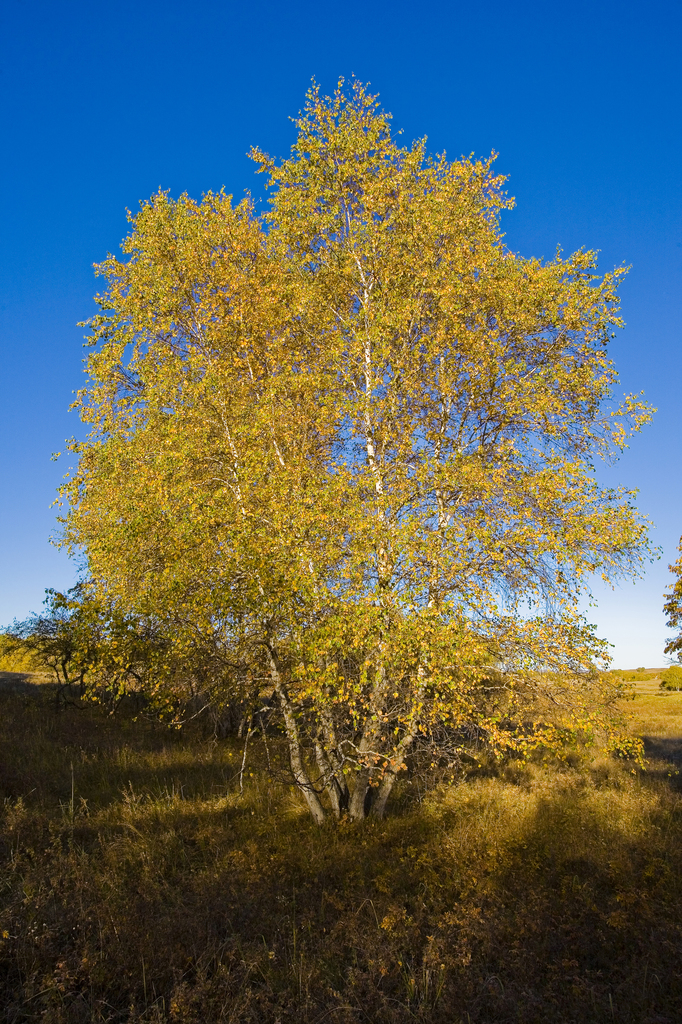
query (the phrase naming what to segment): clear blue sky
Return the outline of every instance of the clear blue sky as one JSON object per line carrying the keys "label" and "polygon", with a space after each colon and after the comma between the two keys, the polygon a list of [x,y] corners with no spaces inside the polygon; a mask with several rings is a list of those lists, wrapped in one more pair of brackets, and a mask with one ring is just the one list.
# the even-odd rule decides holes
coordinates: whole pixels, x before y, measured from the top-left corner
{"label": "clear blue sky", "polygon": [[126,230],[125,211],[161,187],[194,195],[224,186],[236,196],[261,187],[245,154],[253,143],[278,156],[287,154],[295,133],[287,116],[297,114],[313,74],[328,92],[341,74],[370,82],[408,141],[427,134],[431,148],[455,156],[496,152],[518,206],[503,219],[509,246],[525,255],[552,257],[558,244],[567,252],[582,246],[600,249],[603,270],[623,262],[633,266],[622,293],[626,328],[613,347],[625,390],[643,390],[658,410],[655,420],[603,479],[640,487],[639,506],[655,522],[654,541],[664,551],[642,582],[609,592],[596,587],[597,606],[589,615],[614,646],[616,666],[663,664],[662,594],[682,527],[681,440],[682,171],[681,4],[660,2],[638,3],[430,3],[377,0],[362,7],[338,4],[146,0],[100,3],[5,0],[0,21],[0,98],[3,126],[0,331],[2,355],[0,382],[0,624],[40,607],[45,586],[68,587],[75,568],[47,543],[55,523],[51,502],[67,464],[49,459],[80,426],[67,407],[82,378],[82,331],[75,324],[93,313],[93,263],[116,249]]}

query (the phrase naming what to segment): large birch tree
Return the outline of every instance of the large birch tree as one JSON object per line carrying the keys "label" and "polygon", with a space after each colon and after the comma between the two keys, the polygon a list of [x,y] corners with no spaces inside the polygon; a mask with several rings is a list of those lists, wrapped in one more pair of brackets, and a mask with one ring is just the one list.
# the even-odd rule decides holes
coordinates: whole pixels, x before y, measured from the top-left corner
{"label": "large birch tree", "polygon": [[499,229],[499,214],[512,206],[492,160],[431,158],[422,140],[406,148],[391,133],[390,118],[360,83],[340,84],[332,98],[310,89],[290,158],[279,163],[256,149],[252,154],[271,191],[268,213],[211,192],[200,202],[158,193],[134,216],[122,259],[111,257],[97,268],[107,281],[91,328],[87,383],[76,402],[91,435],[72,446],[80,461],[66,487],[65,543],[84,552],[93,583],[108,600],[177,625],[178,637],[210,634],[224,651],[235,691],[273,697],[289,753],[289,769],[313,816],[382,814],[398,774],[420,755],[454,761],[473,732],[495,751],[561,745],[583,730],[614,729],[617,693],[596,669],[607,648],[578,612],[591,577],[635,572],[646,552],[646,531],[629,491],[602,489],[594,473],[595,459],[611,459],[650,415],[638,397],[615,398],[617,374],[607,350],[619,320],[617,290],[622,268],[598,278],[593,251],[544,262],[511,253]]}

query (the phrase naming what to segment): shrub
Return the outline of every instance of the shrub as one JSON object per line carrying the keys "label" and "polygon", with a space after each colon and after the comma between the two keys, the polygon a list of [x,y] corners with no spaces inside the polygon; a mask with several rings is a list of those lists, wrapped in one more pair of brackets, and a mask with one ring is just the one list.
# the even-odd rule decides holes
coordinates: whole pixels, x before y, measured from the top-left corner
{"label": "shrub", "polygon": [[682,690],[682,666],[674,665],[668,668],[661,676],[661,688],[668,690],[673,690],[677,691]]}

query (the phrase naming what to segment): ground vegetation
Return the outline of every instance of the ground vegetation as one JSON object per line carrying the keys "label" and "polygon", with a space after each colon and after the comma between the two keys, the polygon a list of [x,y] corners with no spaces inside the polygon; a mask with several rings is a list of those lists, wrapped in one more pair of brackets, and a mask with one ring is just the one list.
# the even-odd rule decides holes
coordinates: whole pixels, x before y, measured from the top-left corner
{"label": "ground vegetation", "polygon": [[292,786],[273,785],[262,743],[242,773],[243,744],[233,736],[217,741],[194,721],[177,732],[139,718],[124,701],[114,716],[99,706],[55,710],[54,686],[8,681],[0,689],[0,1017],[9,1024],[229,1024],[320,1024],[331,1019],[347,1024],[460,1024],[547,1023],[674,1024],[682,1015],[681,925],[682,875],[682,796],[678,785],[682,729],[682,696],[659,690],[655,681],[637,684],[633,729],[646,740],[647,771],[602,750],[584,748],[562,762],[491,760],[473,767],[457,787],[442,786],[435,777],[402,777],[396,785],[393,814],[382,821],[315,826]]}

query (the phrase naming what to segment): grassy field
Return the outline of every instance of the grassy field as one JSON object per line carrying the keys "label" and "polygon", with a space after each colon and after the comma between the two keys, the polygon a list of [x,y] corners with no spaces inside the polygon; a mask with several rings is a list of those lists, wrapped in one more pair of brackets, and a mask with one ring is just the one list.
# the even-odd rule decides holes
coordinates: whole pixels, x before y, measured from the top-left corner
{"label": "grassy field", "polygon": [[647,771],[597,753],[564,766],[535,764],[477,771],[448,789],[398,793],[389,818],[381,822],[315,828],[293,793],[254,769],[239,792],[241,745],[100,715],[95,709],[56,713],[48,686],[31,686],[16,675],[0,687],[0,779],[4,800],[0,836],[0,1018],[14,1022],[112,1022],[372,1024],[418,1021],[457,1024],[576,1022],[675,1024],[682,1019],[682,799],[677,766],[682,760],[682,693],[661,692],[656,679],[635,683],[632,731],[646,738]]}

